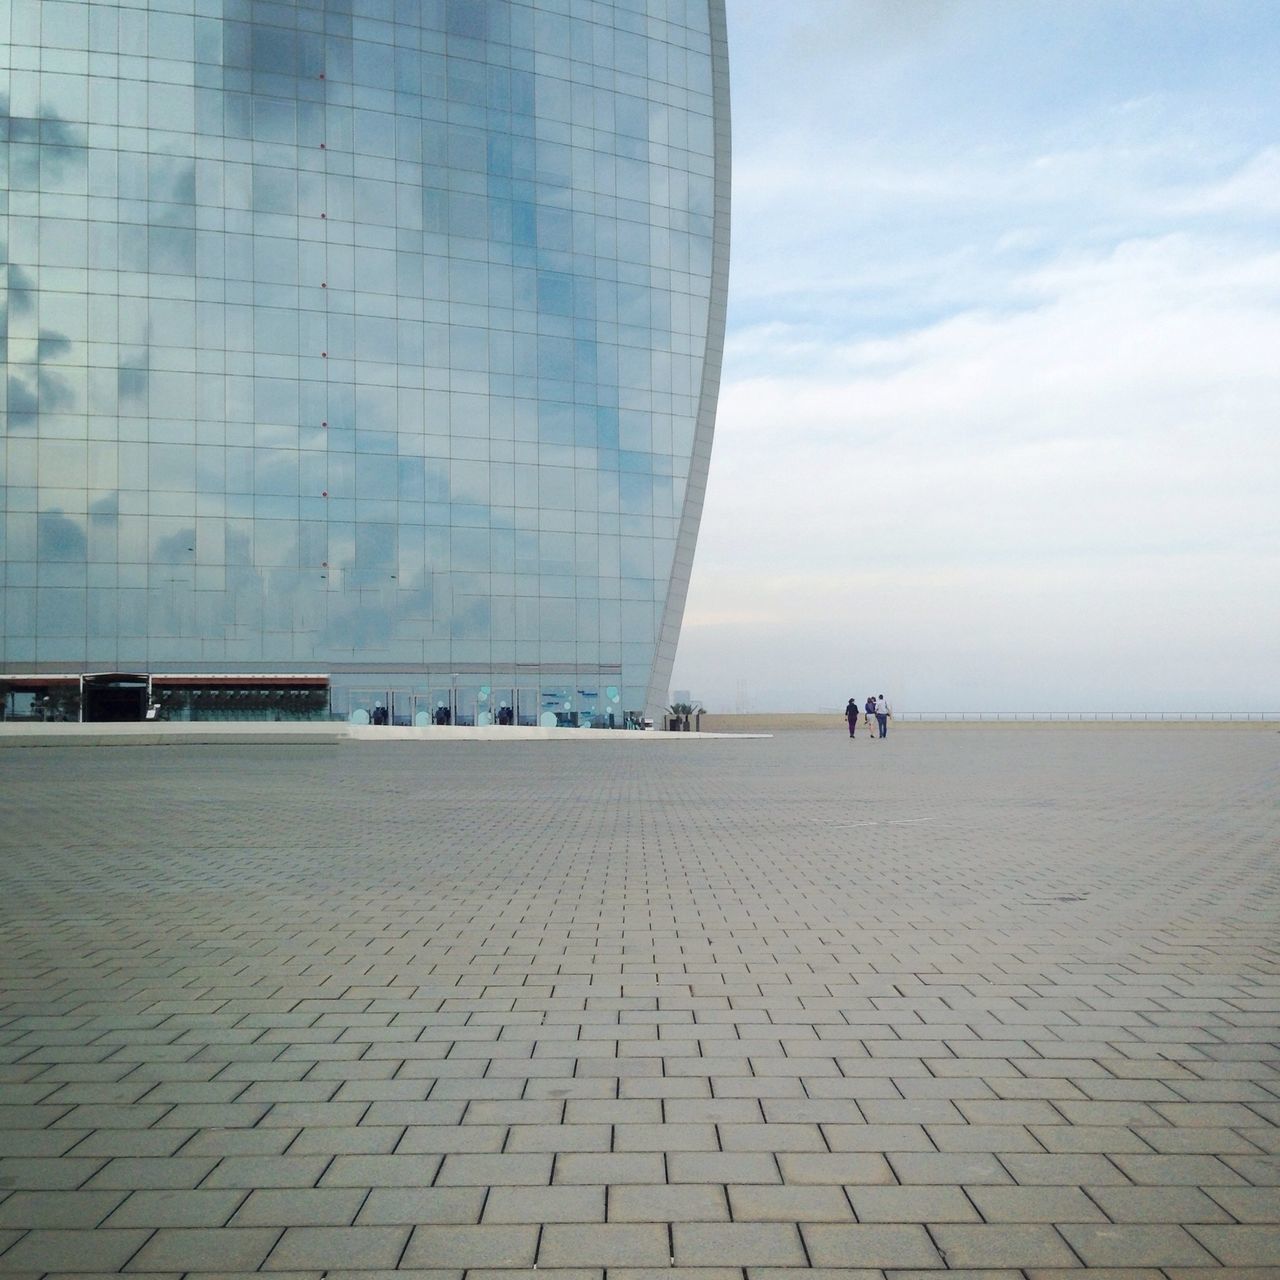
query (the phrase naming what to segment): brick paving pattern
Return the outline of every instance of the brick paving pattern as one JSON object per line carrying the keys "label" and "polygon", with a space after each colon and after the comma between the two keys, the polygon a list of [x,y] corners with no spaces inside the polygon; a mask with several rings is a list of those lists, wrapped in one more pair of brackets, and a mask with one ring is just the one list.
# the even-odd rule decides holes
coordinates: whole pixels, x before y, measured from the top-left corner
{"label": "brick paving pattern", "polygon": [[0,1126],[0,1272],[21,1275],[357,1275],[414,1270],[439,1280],[497,1280],[523,1273],[553,1280],[781,1280],[807,1270],[818,1280],[907,1280],[943,1269],[989,1280],[1038,1280],[1085,1270],[1115,1280],[1280,1276],[1280,797],[1274,729],[902,728],[883,743],[847,739],[836,716],[830,733],[699,744],[423,744],[7,750],[0,753]]}

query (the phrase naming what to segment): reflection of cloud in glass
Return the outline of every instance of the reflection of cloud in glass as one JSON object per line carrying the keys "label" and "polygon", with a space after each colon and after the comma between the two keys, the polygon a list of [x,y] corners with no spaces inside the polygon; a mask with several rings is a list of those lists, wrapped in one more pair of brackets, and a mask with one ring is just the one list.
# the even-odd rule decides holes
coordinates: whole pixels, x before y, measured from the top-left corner
{"label": "reflection of cloud in glass", "polygon": [[37,553],[40,560],[64,562],[85,560],[87,555],[87,537],[82,525],[59,510],[38,513],[37,521]]}
{"label": "reflection of cloud in glass", "polygon": [[130,365],[122,364],[117,371],[117,387],[121,410],[128,408],[139,411],[145,411],[148,372],[144,364]]}
{"label": "reflection of cloud in glass", "polygon": [[[196,201],[195,162],[187,157],[152,155],[148,161],[149,198],[154,203],[192,206]],[[154,215],[151,220],[154,224],[158,220]]]}
{"label": "reflection of cloud in glass", "polygon": [[25,414],[35,414],[38,406],[38,398],[35,378],[32,376],[11,372],[6,381],[7,408],[10,415]]}
{"label": "reflection of cloud in glass", "polygon": [[195,558],[194,553],[196,532],[194,526],[184,525],[155,539],[151,548],[151,563],[170,566],[191,564]]}
{"label": "reflection of cloud in glass", "polygon": [[31,273],[21,266],[12,264],[8,267],[8,300],[9,310],[12,315],[27,314],[34,310],[36,294],[36,283]]}

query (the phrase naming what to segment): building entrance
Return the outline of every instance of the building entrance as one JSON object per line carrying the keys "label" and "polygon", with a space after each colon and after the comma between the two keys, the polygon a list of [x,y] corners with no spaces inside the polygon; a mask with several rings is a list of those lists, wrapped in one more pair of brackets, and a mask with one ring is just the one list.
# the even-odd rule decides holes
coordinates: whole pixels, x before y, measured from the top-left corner
{"label": "building entrance", "polygon": [[541,707],[540,691],[535,687],[522,687],[515,690],[515,706],[516,714],[515,723],[522,726],[533,726],[538,724]]}
{"label": "building entrance", "polygon": [[87,722],[117,722],[140,721],[145,720],[148,704],[148,678],[144,675],[121,673],[85,674],[82,684],[82,719]]}

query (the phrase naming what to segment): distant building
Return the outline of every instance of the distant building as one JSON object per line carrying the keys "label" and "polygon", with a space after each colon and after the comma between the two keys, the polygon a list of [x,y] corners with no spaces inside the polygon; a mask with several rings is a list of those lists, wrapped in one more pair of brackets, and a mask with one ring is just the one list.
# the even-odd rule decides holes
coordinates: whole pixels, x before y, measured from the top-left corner
{"label": "distant building", "polygon": [[606,724],[657,710],[670,678],[709,465],[724,332],[729,224],[729,109],[724,0],[413,0],[209,1],[193,16],[164,1],[21,3],[0,7],[10,91],[7,107],[8,377],[3,459],[4,559],[0,677],[39,697],[92,673],[90,714],[132,714],[160,691],[178,714],[272,705],[274,694],[345,713],[389,706],[392,721],[513,719]]}

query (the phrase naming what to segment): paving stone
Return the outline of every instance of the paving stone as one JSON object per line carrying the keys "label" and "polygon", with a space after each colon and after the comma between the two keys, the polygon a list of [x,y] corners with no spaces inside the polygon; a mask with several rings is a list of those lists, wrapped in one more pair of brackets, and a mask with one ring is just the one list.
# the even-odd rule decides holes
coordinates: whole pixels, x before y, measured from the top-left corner
{"label": "paving stone", "polygon": [[[1061,1186],[1030,1186],[1024,1187],[974,1186],[968,1188],[968,1194],[987,1223],[1105,1222],[1109,1217],[1080,1188]],[[1099,1188],[1098,1193],[1125,1189]]]}
{"label": "paving stone", "polygon": [[361,1270],[395,1269],[409,1237],[410,1227],[403,1226],[290,1226],[283,1235],[262,1266],[263,1271],[293,1271],[313,1269],[329,1271],[335,1268],[357,1268]]}
{"label": "paving stone", "polygon": [[728,1221],[729,1213],[725,1191],[722,1187],[685,1184],[666,1185],[620,1185],[609,1188],[608,1217],[610,1222],[673,1222],[686,1221],[705,1222]]}
{"label": "paving stone", "polygon": [[[280,1129],[231,1129],[227,1130],[205,1130],[197,1132],[180,1146],[183,1156],[250,1157],[263,1157],[280,1156],[290,1150],[298,1135],[295,1131]],[[296,1155],[303,1152],[292,1152]]]}
{"label": "paving stone", "polygon": [[[1043,1272],[1015,1270],[1011,1267],[954,1267],[947,1271],[947,1280],[1027,1280],[1028,1276],[1040,1276]],[[923,1270],[917,1271],[907,1267],[891,1272],[893,1280],[936,1280],[937,1272]],[[1053,1280],[1066,1280],[1070,1272],[1052,1272]],[[1133,1276],[1106,1277],[1106,1280],[1134,1280]],[[1141,1280],[1162,1280],[1161,1276],[1143,1276]],[[1075,1280],[1079,1280],[1079,1272],[1075,1272]],[[863,1272],[854,1271],[854,1275],[863,1275]]]}
{"label": "paving stone", "polygon": [[1149,1154],[1153,1146],[1134,1130],[1117,1126],[1057,1125],[1030,1125],[1030,1131],[1038,1143],[1052,1154],[1105,1154],[1134,1152]]}
{"label": "paving stone", "polygon": [[400,1268],[460,1268],[469,1270],[486,1267],[511,1268],[518,1267],[531,1268],[534,1264],[539,1240],[539,1227],[531,1225],[508,1226],[416,1226],[400,1262]]}
{"label": "paving stone", "polygon": [[[726,1123],[754,1123],[762,1118],[761,1104],[756,1099],[742,1098],[700,1098],[694,1099],[672,1098],[661,1105],[667,1124]],[[624,1105],[638,1105],[635,1101]]]}
{"label": "paving stone", "polygon": [[[55,1127],[86,1130],[147,1128],[164,1121],[167,1115],[178,1109],[165,1104],[154,1105],[137,1103],[130,1105],[88,1105],[74,1106],[56,1117],[48,1115],[46,1121]],[[199,1127],[184,1121],[173,1127]],[[41,1108],[40,1111],[47,1112],[49,1108]]]}
{"label": "paving stone", "polygon": [[[560,1125],[517,1125],[512,1127],[504,1149],[508,1153],[604,1152],[611,1150],[612,1126],[605,1124],[586,1125],[564,1124]],[[636,1149],[618,1146],[619,1150]],[[637,1129],[645,1126],[629,1126]]]}
{"label": "paving stone", "polygon": [[1275,1266],[1218,1266],[1209,1271],[1203,1268],[1191,1268],[1175,1267],[1163,1268],[1159,1274],[1160,1280],[1275,1280]]}
{"label": "paving stone", "polygon": [[1023,1126],[1005,1125],[927,1125],[926,1130],[935,1147],[942,1152],[1040,1152],[1044,1149],[1034,1136]]}
{"label": "paving stone", "polygon": [[745,1266],[807,1266],[807,1260],[797,1227],[792,1223],[677,1223],[672,1226],[676,1266],[689,1267],[728,1265]]}
{"label": "paving stone", "polygon": [[366,1196],[365,1190],[354,1188],[265,1189],[253,1191],[237,1210],[229,1226],[345,1226],[352,1223]]}
{"label": "paving stone", "polygon": [[1280,1156],[1231,1156],[1223,1156],[1223,1163],[1240,1179],[1235,1185],[1249,1184],[1269,1187],[1280,1186]]}
{"label": "paving stone", "polygon": [[[1141,1267],[1092,1267],[1082,1271],[1078,1264],[1072,1268],[1026,1268],[1016,1274],[1028,1280],[1172,1280],[1175,1274],[1174,1269],[1165,1269]],[[1209,1276],[1201,1269],[1193,1273],[1195,1280],[1210,1280]],[[1219,1271],[1214,1270],[1211,1280],[1225,1280]],[[954,1273],[948,1273],[949,1280]]]}
{"label": "paving stone", "polygon": [[1062,1125],[1065,1118],[1046,1100],[1010,1100],[960,1099],[955,1105],[958,1111],[968,1123],[977,1125],[990,1124],[998,1125],[1011,1124],[1030,1126],[1037,1125]]}
{"label": "paving stone", "polygon": [[[605,1272],[604,1268],[541,1268],[534,1272],[538,1280],[604,1280]],[[512,1280],[512,1272],[505,1268],[481,1268],[470,1268],[466,1274],[467,1280]],[[428,1280],[463,1280],[463,1273],[431,1269],[407,1273],[420,1276]],[[653,1271],[637,1270],[629,1271],[615,1268],[614,1272],[625,1276],[642,1275],[655,1275]],[[407,1274],[403,1268],[383,1280],[401,1280]],[[369,1280],[368,1273],[352,1273],[349,1280]],[[336,1274],[331,1272],[326,1279]]]}
{"label": "paving stone", "polygon": [[[1117,1164],[1100,1155],[1058,1155],[1006,1154],[1001,1156],[1001,1162],[1019,1185],[1050,1186],[1128,1184],[1129,1180]],[[1117,1162],[1125,1157],[1116,1157]]]}
{"label": "paving stone", "polygon": [[510,1131],[507,1126],[483,1125],[434,1125],[430,1126],[412,1126],[406,1129],[393,1149],[396,1156],[417,1155],[477,1154],[497,1155],[503,1151]]}
{"label": "paving stone", "polygon": [[44,1191],[40,1192],[15,1192],[0,1203],[0,1229],[18,1228],[24,1230],[35,1228],[89,1228],[97,1226],[125,1199],[125,1193],[118,1191]]}
{"label": "paving stone", "polygon": [[1280,1226],[1274,1223],[1222,1226],[1188,1226],[1188,1232],[1226,1266],[1259,1266],[1275,1268],[1280,1257]]}
{"label": "paving stone", "polygon": [[665,1180],[663,1156],[654,1153],[608,1154],[582,1153],[567,1153],[555,1157],[554,1182],[560,1184],[604,1185],[661,1182]]}
{"label": "paving stone", "polygon": [[550,1153],[509,1155],[447,1155],[435,1184],[442,1186],[544,1186],[551,1181],[553,1157]]}
{"label": "paving stone", "polygon": [[322,1154],[331,1156],[342,1154],[389,1154],[395,1151],[406,1131],[398,1126],[362,1126],[355,1128],[314,1128],[301,1130],[287,1146],[290,1155]]}
{"label": "paving stone", "polygon": [[199,1185],[215,1167],[217,1161],[212,1158],[135,1158],[123,1157],[111,1160],[84,1185],[89,1189],[132,1189],[153,1188],[192,1189]]}
{"label": "paving stone", "polygon": [[[803,1270],[803,1280],[885,1280],[885,1272],[880,1269],[849,1267],[827,1268],[813,1267]],[[783,1268],[751,1266],[745,1269],[747,1280],[797,1280],[797,1271],[792,1268]],[[689,1268],[668,1274],[667,1280],[672,1280],[672,1276],[687,1276],[699,1280],[712,1269],[704,1268],[695,1269]],[[734,1275],[725,1277],[724,1280],[741,1280],[744,1269],[735,1269]],[[910,1274],[905,1272],[894,1272],[895,1280],[897,1276]],[[1006,1280],[1022,1280],[1022,1277],[1010,1277]]]}
{"label": "paving stone", "polygon": [[733,1220],[737,1222],[751,1222],[852,1221],[854,1216],[848,1198],[841,1187],[797,1186],[748,1186],[732,1186],[727,1189]]}
{"label": "paving stone", "polygon": [[[442,1124],[455,1124],[461,1121],[463,1108],[455,1101],[432,1101],[374,1101],[367,1109],[361,1104],[349,1104],[356,1119],[328,1119],[319,1116],[315,1119],[301,1118],[299,1124],[306,1125],[330,1126],[334,1124],[358,1123],[376,1126],[396,1126]],[[472,1123],[483,1123],[478,1119],[472,1119]]]}
{"label": "paving stone", "polygon": [[1150,1185],[1192,1185],[1201,1187],[1238,1185],[1243,1179],[1226,1164],[1214,1156],[1186,1155],[1148,1155],[1144,1156],[1123,1154],[1114,1156],[1114,1163],[1132,1182]]}
{"label": "paving stone", "polygon": [[483,1223],[490,1224],[531,1223],[602,1223],[605,1219],[605,1188],[597,1186],[556,1185],[547,1186],[492,1187],[484,1204]]}
{"label": "paving stone", "polygon": [[102,1159],[79,1159],[69,1156],[64,1158],[18,1157],[0,1160],[0,1185],[21,1190],[72,1190],[80,1187],[99,1169],[108,1162]]}
{"label": "paving stone", "polygon": [[934,1223],[979,1221],[979,1214],[962,1189],[950,1186],[852,1186],[846,1189],[860,1223]]}
{"label": "paving stone", "polygon": [[281,1234],[278,1228],[197,1229],[165,1229],[156,1231],[130,1261],[125,1269],[129,1271],[220,1272],[257,1271]]}
{"label": "paving stone", "polygon": [[1013,1181],[1010,1172],[994,1155],[983,1153],[931,1153],[893,1153],[889,1158],[893,1173],[902,1184],[941,1185],[971,1185],[1006,1184]]}
{"label": "paving stone", "polygon": [[87,1134],[75,1147],[76,1156],[131,1157],[161,1157],[172,1156],[181,1149],[184,1156],[209,1154],[191,1150],[189,1144],[193,1134],[191,1130],[100,1130]]}
{"label": "paving stone", "polygon": [[119,1271],[152,1234],[147,1230],[36,1230],[30,1231],[9,1248],[0,1259],[0,1267],[7,1273],[28,1270],[35,1274],[64,1272]]}
{"label": "paving stone", "polygon": [[[315,1185],[329,1163],[323,1156],[299,1156],[229,1157],[218,1162],[202,1183],[205,1188],[232,1187],[251,1189],[263,1187],[309,1187]],[[339,1157],[329,1167],[329,1171],[343,1158]]]}
{"label": "paving stone", "polygon": [[[823,1136],[823,1131],[818,1125],[781,1123],[739,1124],[726,1123],[718,1126],[721,1149],[728,1152],[826,1152],[831,1149],[844,1149],[834,1143],[829,1147]],[[710,1145],[702,1149],[715,1150],[716,1146],[713,1132]],[[832,1126],[841,1129],[846,1126]]]}
{"label": "paving stone", "polygon": [[[621,1152],[663,1152],[716,1151],[720,1148],[715,1125],[695,1123],[630,1124],[618,1126],[614,1134],[614,1150]],[[749,1150],[761,1148],[738,1147],[725,1140],[724,1150]],[[606,1129],[603,1149],[609,1150],[609,1135]]]}
{"label": "paving stone", "polygon": [[859,1125],[825,1125],[822,1130],[832,1151],[873,1152],[930,1152],[937,1149],[922,1125],[893,1125],[863,1124]]}
{"label": "paving stone", "polygon": [[7,1160],[24,1157],[54,1157],[62,1155],[94,1135],[76,1131],[17,1129],[0,1129],[0,1159]]}
{"label": "paving stone", "polygon": [[1208,1189],[1205,1193],[1221,1206],[1236,1219],[1243,1223],[1280,1223],[1280,1187],[1237,1187],[1223,1188],[1215,1187]]}
{"label": "paving stone", "polygon": [[1203,1127],[1176,1128],[1165,1126],[1161,1127],[1142,1127],[1132,1131],[1145,1147],[1162,1154],[1209,1154],[1213,1155],[1248,1154],[1267,1147],[1269,1140],[1274,1137],[1276,1130],[1253,1128],[1238,1131]]}
{"label": "paving stone", "polygon": [[477,1224],[489,1189],[479,1188],[392,1187],[371,1189],[356,1220],[359,1225],[391,1225],[403,1223],[429,1225],[472,1225]]}
{"label": "paving stone", "polygon": [[543,1228],[538,1255],[539,1271],[543,1267],[663,1267],[670,1258],[668,1233],[664,1224],[596,1224],[570,1225],[552,1223]]}
{"label": "paving stone", "polygon": [[908,1268],[940,1268],[945,1265],[925,1228],[918,1225],[861,1224],[851,1225],[805,1224],[802,1230],[809,1258],[815,1267],[881,1268],[889,1270]]}
{"label": "paving stone", "polygon": [[[1216,1260],[1184,1227],[1173,1225],[1095,1224],[1063,1224],[1059,1230],[1087,1266],[1213,1266]],[[1200,1227],[1198,1231],[1214,1231],[1222,1228]]]}
{"label": "paving stone", "polygon": [[1137,1187],[1106,1186],[1087,1188],[1090,1196],[1114,1223],[1161,1223],[1180,1224],[1229,1222],[1227,1210],[1238,1219],[1242,1216],[1221,1197],[1248,1190],[1240,1188],[1215,1188],[1212,1200],[1209,1194],[1197,1188],[1185,1186]]}
{"label": "paving stone", "polygon": [[967,1224],[941,1225],[933,1229],[932,1236],[949,1267],[1001,1268],[1070,1267],[1076,1265],[1076,1259],[1058,1232],[1050,1225],[1002,1222],[997,1224],[971,1225]]}
{"label": "paving stone", "polygon": [[[610,1124],[625,1125],[661,1123],[663,1118],[663,1104],[657,1099],[583,1099],[569,1099],[566,1104],[565,1119],[567,1123],[584,1124]],[[669,1105],[668,1117],[672,1122],[693,1121],[704,1118],[700,1116],[673,1114]]]}
{"label": "paving stone", "polygon": [[140,1190],[132,1193],[102,1224],[109,1228],[132,1227],[219,1227],[225,1225],[245,1198],[245,1192],[236,1190]]}
{"label": "paving stone", "polygon": [[[785,1153],[778,1156],[777,1165],[785,1182],[791,1184],[830,1185],[847,1184],[851,1185],[886,1184],[895,1182],[893,1171],[882,1155],[867,1153]],[[777,1181],[776,1177],[756,1179],[763,1182]],[[739,1178],[731,1181],[745,1181]]]}

